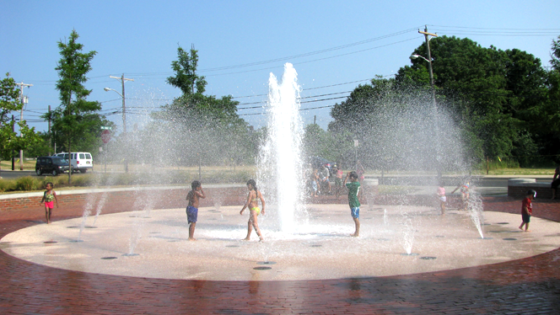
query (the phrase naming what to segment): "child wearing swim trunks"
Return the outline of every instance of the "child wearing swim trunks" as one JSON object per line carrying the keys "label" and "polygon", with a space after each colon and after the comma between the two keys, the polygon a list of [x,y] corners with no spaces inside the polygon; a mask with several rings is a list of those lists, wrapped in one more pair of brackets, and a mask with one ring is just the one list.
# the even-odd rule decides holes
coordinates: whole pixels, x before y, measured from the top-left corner
{"label": "child wearing swim trunks", "polygon": [[40,204],[44,202],[45,209],[45,213],[47,224],[50,224],[52,211],[54,207],[54,201],[56,201],[56,204],[57,208],[59,207],[56,193],[53,189],[53,183],[49,181],[46,185],[46,190],[44,193],[43,197],[40,202]]}
{"label": "child wearing swim trunks", "polygon": [[194,234],[198,214],[199,200],[201,198],[206,198],[200,182],[195,180],[191,183],[192,190],[188,193],[186,198],[188,201],[188,205],[186,211],[189,227],[189,241],[195,241]]}
{"label": "child wearing swim trunks", "polygon": [[519,229],[523,230],[523,226],[525,225],[525,232],[529,231],[528,230],[531,214],[532,216],[532,201],[536,196],[536,191],[532,190],[529,190],[526,197],[522,202],[522,207],[521,211],[522,217],[522,223],[519,227]]}
{"label": "child wearing swim trunks", "polygon": [[[358,180],[359,175],[354,171],[348,173],[343,183],[348,189],[348,200],[351,211],[351,215],[355,223],[355,233],[350,236],[359,237],[360,223],[359,218],[360,204],[359,200],[360,192],[360,184]],[[350,180],[350,182],[347,181]]]}
{"label": "child wearing swim trunks", "polygon": [[[252,178],[247,183],[247,187],[249,191],[248,197],[246,203],[241,210],[240,213],[242,215],[245,208],[249,208],[250,212],[250,217],[248,223],[248,232],[246,238],[243,240],[250,240],[251,233],[253,228],[254,228],[258,236],[260,241],[264,241],[260,230],[258,226],[257,216],[262,212],[263,216],[265,213],[265,201],[261,193],[257,188],[256,183]],[[258,206],[258,202],[260,199],[262,206],[262,211]]]}

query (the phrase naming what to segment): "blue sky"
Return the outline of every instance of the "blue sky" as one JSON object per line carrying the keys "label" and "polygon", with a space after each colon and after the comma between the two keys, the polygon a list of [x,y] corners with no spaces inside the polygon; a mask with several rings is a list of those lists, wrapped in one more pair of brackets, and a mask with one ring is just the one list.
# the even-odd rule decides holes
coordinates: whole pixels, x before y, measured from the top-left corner
{"label": "blue sky", "polygon": [[[34,84],[23,92],[30,98],[23,115],[36,130],[45,131],[48,124],[39,121],[39,115],[47,111],[48,104],[55,109],[60,103],[55,86],[58,76],[54,69],[60,57],[57,42],[66,39],[75,28],[86,51],[97,50],[86,87],[94,91],[88,99],[103,102],[103,113],[119,112],[121,105],[120,95],[102,88],[108,87],[120,90],[120,81],[108,77],[123,75],[136,81],[126,83],[127,109],[127,124],[147,122],[147,113],[181,94],[179,90],[166,84],[166,78],[172,74],[170,63],[177,58],[177,45],[189,50],[192,43],[199,52],[199,74],[205,76],[208,83],[206,94],[219,96],[231,95],[241,102],[238,113],[256,128],[267,124],[263,109],[242,109],[265,104],[270,72],[281,78],[284,63],[292,62],[298,73],[303,97],[308,97],[302,105],[304,123],[313,123],[314,116],[324,129],[330,120],[330,106],[344,99],[327,99],[345,96],[359,84],[377,75],[393,76],[400,67],[409,64],[409,55],[425,38],[416,31],[427,24],[430,32],[451,36],[467,37],[486,47],[493,45],[502,50],[516,48],[526,51],[541,59],[544,65],[549,66],[551,41],[560,35],[560,1],[370,1],[301,0],[297,1],[103,1],[0,1],[0,70],[3,76],[7,71],[18,82]],[[120,112],[107,116],[120,125],[122,121]]]}

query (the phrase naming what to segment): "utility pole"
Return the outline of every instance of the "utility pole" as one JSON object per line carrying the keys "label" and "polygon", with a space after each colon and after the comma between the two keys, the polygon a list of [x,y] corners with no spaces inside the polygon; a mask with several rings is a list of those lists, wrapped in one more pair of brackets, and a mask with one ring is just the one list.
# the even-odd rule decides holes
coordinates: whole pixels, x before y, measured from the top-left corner
{"label": "utility pole", "polygon": [[[23,87],[25,86],[30,87],[34,85],[30,84],[26,84],[22,82],[20,83],[16,83],[16,85],[20,86],[21,90],[21,99],[22,105],[20,117],[20,122],[23,122],[23,108],[25,103],[27,103],[24,97],[23,92]],[[23,150],[20,150],[20,170],[23,170]],[[22,137],[21,127],[20,130],[20,137]]]}
{"label": "utility pole", "polygon": [[[127,137],[126,132],[127,134],[126,123],[126,117],[125,96],[125,81],[134,81],[134,79],[129,79],[124,77],[124,72],[121,77],[110,76],[110,78],[121,80],[122,88],[122,95],[121,93],[122,101],[122,110],[123,128],[123,132],[125,140],[126,141],[127,141]],[[125,172],[129,173],[128,172],[128,160],[126,156],[126,149],[125,152]]]}
{"label": "utility pole", "polygon": [[[193,57],[192,54],[192,53],[195,49],[195,47],[194,43],[191,43],[191,58]],[[194,91],[195,83],[193,78],[192,87],[192,93],[194,96]],[[195,74],[193,70],[193,72],[193,77]]]}
{"label": "utility pole", "polygon": [[430,82],[432,91],[432,95],[434,112],[434,118],[435,122],[434,126],[435,128],[436,158],[437,180],[439,181],[441,178],[441,168],[439,159],[440,155],[439,145],[439,137],[438,116],[438,112],[436,100],[433,71],[431,53],[430,46],[429,42],[430,40],[429,36],[436,37],[439,35],[432,33],[428,32],[427,25],[423,31],[418,30],[418,33],[425,35],[425,40],[427,48],[428,57],[427,60],[429,64]]}
{"label": "utility pole", "polygon": [[51,107],[52,106],[48,105],[48,126],[49,144],[49,156],[51,156],[50,150],[52,146],[52,142],[51,127]]}
{"label": "utility pole", "polygon": [[[15,169],[15,153],[13,149],[12,150],[12,167],[12,171],[16,170]],[[15,117],[16,116],[12,115],[12,132],[15,132]]]}
{"label": "utility pole", "polygon": [[428,26],[425,26],[425,30],[423,31],[418,30],[418,33],[423,34],[424,34],[427,48],[428,57],[427,59],[429,63],[430,78],[430,82],[432,90],[433,101],[434,107],[437,113],[437,108],[436,101],[434,83],[433,71],[431,53],[429,42],[430,39],[429,36],[435,37],[439,36],[437,34],[429,33],[427,27]]}

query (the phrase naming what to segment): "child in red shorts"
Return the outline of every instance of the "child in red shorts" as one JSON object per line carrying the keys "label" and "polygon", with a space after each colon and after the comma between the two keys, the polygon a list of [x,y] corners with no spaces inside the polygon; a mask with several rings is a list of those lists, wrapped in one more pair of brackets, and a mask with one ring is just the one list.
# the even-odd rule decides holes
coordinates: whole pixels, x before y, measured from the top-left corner
{"label": "child in red shorts", "polygon": [[54,190],[53,189],[53,183],[49,181],[46,185],[46,189],[47,189],[44,193],[44,195],[40,203],[44,202],[45,208],[45,212],[47,224],[50,224],[52,211],[54,207],[54,201],[56,201],[57,208],[59,207],[58,204],[57,196]]}
{"label": "child in red shorts", "polygon": [[523,230],[523,226],[525,225],[525,229],[526,233],[528,230],[531,214],[532,216],[532,201],[536,196],[536,191],[532,190],[529,190],[526,197],[522,202],[522,208],[521,212],[522,216],[522,223],[519,227],[519,229]]}

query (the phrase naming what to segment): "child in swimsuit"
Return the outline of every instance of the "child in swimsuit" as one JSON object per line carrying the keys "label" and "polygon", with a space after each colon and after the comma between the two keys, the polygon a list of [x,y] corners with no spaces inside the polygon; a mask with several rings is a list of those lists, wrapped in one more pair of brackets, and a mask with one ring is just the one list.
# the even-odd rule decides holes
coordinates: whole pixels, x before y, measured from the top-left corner
{"label": "child in swimsuit", "polygon": [[252,178],[247,183],[247,185],[249,192],[246,204],[243,207],[240,212],[241,216],[245,208],[249,208],[250,212],[250,217],[248,223],[248,232],[246,238],[243,240],[250,240],[251,234],[253,227],[259,237],[260,241],[264,241],[260,230],[258,226],[257,217],[261,212],[261,210],[258,206],[258,200],[260,199],[262,206],[262,214],[265,215],[265,201],[261,193],[257,188],[256,183]]}
{"label": "child in swimsuit", "polygon": [[49,181],[46,185],[46,189],[47,189],[44,193],[44,195],[40,203],[44,203],[45,209],[45,213],[47,224],[50,224],[52,211],[54,207],[54,201],[56,201],[57,208],[59,207],[58,204],[57,196],[54,190],[53,189],[53,183]]}
{"label": "child in swimsuit", "polygon": [[194,234],[197,219],[199,203],[199,198],[205,198],[204,192],[199,181],[193,181],[191,185],[192,189],[187,195],[186,199],[188,200],[188,205],[186,211],[188,220],[189,228],[189,241],[195,241]]}
{"label": "child in swimsuit", "polygon": [[348,196],[349,206],[351,210],[351,215],[354,221],[355,225],[355,232],[351,236],[355,237],[359,237],[360,226],[359,215],[361,203],[360,202],[360,187],[359,176],[356,172],[352,171],[353,172],[348,172],[346,177],[344,180],[343,185],[348,188]]}
{"label": "child in swimsuit", "polygon": [[446,195],[445,189],[442,182],[440,182],[438,187],[437,190],[437,197],[440,202],[441,214],[444,215],[445,213]]}

